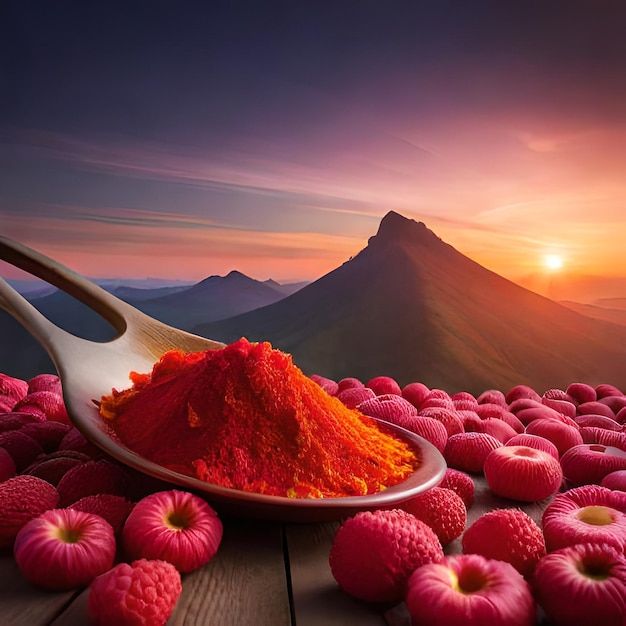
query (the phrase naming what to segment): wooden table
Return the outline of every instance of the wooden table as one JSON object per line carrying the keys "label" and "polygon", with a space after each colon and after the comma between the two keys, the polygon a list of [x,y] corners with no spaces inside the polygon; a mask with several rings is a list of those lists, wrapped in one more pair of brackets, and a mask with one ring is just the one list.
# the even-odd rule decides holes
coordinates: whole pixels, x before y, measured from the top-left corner
{"label": "wooden table", "polygon": [[[183,576],[183,593],[167,626],[284,626],[351,626],[410,626],[410,620],[403,604],[395,607],[372,606],[352,598],[339,589],[330,571],[328,557],[333,538],[339,523],[307,524],[280,524],[247,520],[223,518],[224,536],[218,552],[210,563],[195,572]],[[80,626],[89,624],[86,611],[87,591],[55,593],[44,592],[31,587],[22,577],[10,553],[0,554],[0,625],[5,626]],[[475,478],[476,489],[475,502],[468,512],[468,525],[489,509],[514,506],[523,509],[539,523],[548,501],[525,505],[497,498],[489,492],[483,478]],[[461,552],[460,538],[446,548],[446,553]]]}

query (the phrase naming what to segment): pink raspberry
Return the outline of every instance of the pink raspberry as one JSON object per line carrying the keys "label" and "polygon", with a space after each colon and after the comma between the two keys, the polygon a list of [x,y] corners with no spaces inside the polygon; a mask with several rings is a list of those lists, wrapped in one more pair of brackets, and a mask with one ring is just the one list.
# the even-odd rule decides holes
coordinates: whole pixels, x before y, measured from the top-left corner
{"label": "pink raspberry", "polygon": [[337,394],[339,386],[337,382],[333,380],[317,374],[313,374],[309,377],[326,391],[329,395],[334,396]]}
{"label": "pink raspberry", "polygon": [[557,460],[559,460],[559,452],[555,445],[549,440],[537,435],[521,433],[510,439],[506,444],[508,446],[525,446],[546,452],[552,456]]}
{"label": "pink raspberry", "polygon": [[173,565],[165,561],[140,559],[129,564],[121,563],[105,573],[97,577],[90,586],[88,600],[88,611],[93,624],[97,626],[163,626],[171,615],[182,592],[182,586],[180,574]]}
{"label": "pink raspberry", "polygon": [[57,421],[68,424],[72,424],[61,395],[48,391],[37,391],[30,393],[22,399],[15,405],[14,410],[42,412],[48,420]]}
{"label": "pink raspberry", "polygon": [[537,419],[528,424],[526,428],[526,433],[540,436],[552,442],[557,448],[559,455],[563,455],[566,451],[572,447],[583,443],[582,437],[578,428],[571,427],[564,423],[550,419]]}
{"label": "pink raspberry", "polygon": [[597,395],[595,389],[586,383],[574,382],[569,385],[566,390],[566,393],[575,400],[578,405],[586,402],[597,400]]}
{"label": "pink raspberry", "polygon": [[372,399],[376,397],[376,394],[370,389],[366,387],[354,387],[345,389],[337,393],[336,396],[347,408],[355,408],[364,401]]}
{"label": "pink raspberry", "polygon": [[413,382],[406,385],[402,390],[402,396],[416,407],[419,407],[428,395],[430,391],[428,387],[422,383],[418,382]]}
{"label": "pink raspberry", "polygon": [[540,402],[540,395],[532,388],[526,385],[521,384],[513,387],[509,391],[505,396],[505,400],[509,405],[516,400],[521,399],[531,399]]}
{"label": "pink raspberry", "polygon": [[608,488],[612,490],[617,490],[621,491],[626,492],[626,470],[617,470],[606,475],[602,480],[600,486]]}
{"label": "pink raspberry", "polygon": [[615,414],[611,408],[605,404],[598,401],[591,401],[578,405],[577,410],[577,414],[594,414],[603,415],[610,418],[614,418]]}
{"label": "pink raspberry", "polygon": [[358,405],[358,410],[366,415],[387,421],[409,429],[410,419],[417,414],[417,409],[409,402],[400,396],[393,394],[386,394],[366,400]]}
{"label": "pink raspberry", "polygon": [[565,478],[573,485],[600,484],[606,475],[619,470],[626,470],[626,452],[616,448],[609,447],[599,444],[581,444],[571,448],[563,454],[560,461]]}
{"label": "pink raspberry", "polygon": [[4,448],[12,457],[18,473],[23,470],[35,460],[35,458],[44,453],[44,451],[40,444],[34,439],[26,434],[22,433],[20,429],[0,433],[0,448]]}
{"label": "pink raspberry", "polygon": [[600,399],[610,396],[623,396],[623,393],[620,389],[613,385],[604,383],[597,385],[595,389],[597,398]]}
{"label": "pink raspberry", "polygon": [[103,493],[86,496],[70,505],[68,508],[98,515],[105,519],[112,527],[116,536],[120,535],[125,522],[135,504],[118,495],[108,494]]}
{"label": "pink raspberry", "polygon": [[467,511],[464,503],[460,496],[450,489],[434,487],[400,504],[400,508],[407,511],[425,523],[434,530],[442,546],[446,546],[463,533],[467,520]]}
{"label": "pink raspberry", "polygon": [[621,450],[626,451],[626,431],[619,432],[596,427],[584,427],[579,429],[584,443],[597,444],[619,448]]}
{"label": "pink raspberry", "polygon": [[502,446],[503,444],[493,436],[483,433],[467,432],[462,432],[449,437],[444,452],[444,456],[449,466],[459,470],[475,474],[483,473],[484,464],[488,454],[493,450]]}
{"label": "pink raspberry", "polygon": [[449,436],[464,432],[463,422],[461,418],[454,409],[452,409],[441,407],[430,406],[419,409],[418,415],[433,418],[443,423]]}
{"label": "pink raspberry", "polygon": [[75,466],[66,473],[57,485],[61,506],[65,507],[86,496],[101,493],[106,493],[124,496],[127,474],[121,466],[105,460],[99,461],[88,461]]}
{"label": "pink raspberry", "polygon": [[546,547],[541,529],[529,515],[519,509],[497,509],[484,514],[475,521],[465,532],[462,539],[463,553],[468,554],[479,554],[487,558],[499,560],[508,562],[525,577],[530,576],[538,562],[546,553]]}
{"label": "pink raspberry", "polygon": [[406,423],[406,428],[419,435],[434,445],[442,454],[446,445],[448,436],[444,425],[436,419],[423,416],[412,416],[410,420]]}
{"label": "pink raspberry", "polygon": [[11,546],[18,532],[24,525],[44,512],[57,506],[59,498],[56,488],[45,480],[33,476],[19,475],[0,483],[0,547]]}
{"label": "pink raspberry", "polygon": [[338,381],[338,386],[337,393],[343,391],[344,389],[356,387],[363,387],[364,383],[360,380],[356,378],[352,377],[346,377]]}
{"label": "pink raspberry", "polygon": [[373,390],[376,395],[392,394],[402,396],[402,391],[400,386],[396,381],[396,380],[388,376],[378,376],[369,380],[365,385],[367,387]]}
{"label": "pink raspberry", "polygon": [[503,407],[506,407],[508,403],[507,402],[504,394],[499,390],[494,389],[490,389],[485,391],[478,396],[477,399],[478,404],[486,404],[486,403],[499,405]]}
{"label": "pink raspberry", "polygon": [[19,431],[36,440],[41,446],[46,454],[58,450],[60,443],[71,427],[67,424],[61,422],[48,420],[40,422],[36,422],[24,425]]}
{"label": "pink raspberry", "polygon": [[441,562],[444,557],[443,550],[435,532],[416,517],[400,509],[361,512],[344,522],[337,532],[330,551],[329,560],[332,574],[339,585],[346,593],[365,601],[396,603],[403,599],[406,589],[406,582],[410,574],[418,567],[426,563]]}
{"label": "pink raspberry", "polygon": [[563,479],[563,472],[559,461],[546,452],[525,446],[511,446],[507,444],[490,452],[485,459],[483,470],[488,486],[493,493],[501,497],[519,501],[530,502],[540,501],[556,493],[561,486]]}
{"label": "pink raspberry", "polygon": [[474,499],[475,486],[472,477],[467,473],[451,468],[447,468],[444,478],[439,485],[440,487],[450,489],[459,495],[468,509],[472,506]]}
{"label": "pink raspberry", "polygon": [[1,483],[16,475],[16,469],[15,464],[12,457],[7,451],[0,447],[0,483]]}
{"label": "pink raspberry", "polygon": [[550,551],[580,543],[604,543],[612,546],[622,553],[626,553],[626,493],[595,485],[585,485],[557,494],[545,510],[542,517],[542,525],[547,548]]}

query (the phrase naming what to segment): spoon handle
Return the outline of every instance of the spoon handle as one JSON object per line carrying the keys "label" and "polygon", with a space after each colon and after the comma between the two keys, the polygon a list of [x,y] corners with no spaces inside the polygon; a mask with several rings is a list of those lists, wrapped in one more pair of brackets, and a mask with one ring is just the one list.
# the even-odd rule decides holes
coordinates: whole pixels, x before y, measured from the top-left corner
{"label": "spoon handle", "polygon": [[5,261],[33,275],[42,279],[79,300],[91,308],[105,319],[121,334],[126,330],[127,324],[123,312],[129,305],[79,274],[46,256],[16,241],[0,235],[0,259]]}

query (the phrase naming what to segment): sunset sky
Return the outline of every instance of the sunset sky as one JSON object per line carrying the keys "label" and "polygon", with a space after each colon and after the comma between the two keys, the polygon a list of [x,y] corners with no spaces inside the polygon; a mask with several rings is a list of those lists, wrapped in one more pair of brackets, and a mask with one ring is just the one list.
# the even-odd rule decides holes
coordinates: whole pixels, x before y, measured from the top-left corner
{"label": "sunset sky", "polygon": [[[544,290],[560,276],[579,276],[578,285],[602,276],[603,295],[626,296],[626,5],[622,2],[532,2],[259,1],[21,2],[14,0],[0,20],[0,231],[92,277],[153,277],[195,280],[237,269],[255,278],[285,280],[317,279],[363,248],[389,209],[423,222],[446,242],[493,271]],[[563,267],[548,267],[547,256],[559,257]]]}

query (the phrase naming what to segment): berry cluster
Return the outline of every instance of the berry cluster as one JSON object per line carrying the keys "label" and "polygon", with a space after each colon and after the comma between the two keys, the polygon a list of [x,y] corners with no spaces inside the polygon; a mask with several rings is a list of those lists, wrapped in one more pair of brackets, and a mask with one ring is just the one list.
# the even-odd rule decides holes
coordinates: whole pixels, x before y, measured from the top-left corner
{"label": "berry cluster", "polygon": [[65,409],[59,377],[45,373],[27,381],[0,374],[0,548],[12,549],[19,571],[32,585],[55,591],[89,587],[88,609],[91,621],[101,626],[165,625],[182,592],[181,573],[193,571],[208,562],[216,553],[222,537],[222,524],[215,512],[204,500],[188,492],[177,490],[120,464],[89,443],[71,423]]}
{"label": "berry cluster", "polygon": [[[554,625],[603,623],[617,626],[626,623],[626,395],[612,385],[571,384],[566,390],[550,389],[541,395],[526,385],[515,386],[507,393],[491,389],[476,397],[466,391],[452,395],[416,382],[401,388],[392,378],[380,376],[364,384],[353,378],[335,382],[314,375],[318,383],[365,414],[392,422],[425,438],[442,452],[449,466],[442,484],[394,508],[358,514],[341,525],[334,539],[329,558],[332,573],[343,591],[369,602],[405,601],[413,625],[536,624],[539,606]],[[468,525],[467,510],[474,502],[473,476],[483,476],[491,491],[510,505],[487,512]],[[546,506],[539,524],[515,504],[540,501]],[[461,555],[446,555],[444,547],[459,536],[462,547]]]}

